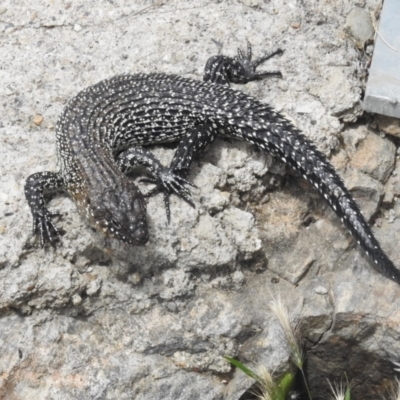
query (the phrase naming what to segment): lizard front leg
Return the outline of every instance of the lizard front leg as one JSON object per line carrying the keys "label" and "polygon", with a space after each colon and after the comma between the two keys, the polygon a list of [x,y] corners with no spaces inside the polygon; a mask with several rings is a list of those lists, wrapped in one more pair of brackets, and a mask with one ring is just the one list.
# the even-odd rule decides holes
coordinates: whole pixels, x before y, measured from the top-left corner
{"label": "lizard front leg", "polygon": [[153,183],[157,186],[144,195],[148,198],[157,193],[163,192],[168,222],[170,222],[170,206],[169,197],[171,193],[175,193],[194,207],[194,203],[190,192],[184,185],[195,186],[177,174],[173,168],[163,166],[159,160],[148,150],[140,146],[136,146],[125,150],[119,154],[116,161],[119,168],[123,173],[129,173],[134,167],[142,167],[151,177],[141,179],[141,182]]}
{"label": "lizard front leg", "polygon": [[192,128],[189,132],[179,144],[169,167],[163,166],[159,160],[149,151],[143,147],[137,146],[127,149],[120,153],[117,159],[117,164],[120,170],[125,173],[129,173],[134,167],[143,167],[151,177],[142,179],[141,182],[153,183],[157,186],[144,196],[148,198],[151,196],[162,192],[164,196],[164,200],[168,222],[170,222],[170,207],[169,196],[173,193],[182,198],[192,206],[195,206],[189,190],[184,185],[195,186],[184,178],[190,171],[194,155],[201,150],[208,146],[215,139],[216,128],[210,123],[204,123],[196,127]]}
{"label": "lizard front leg", "polygon": [[24,190],[26,198],[30,207],[33,218],[33,230],[34,234],[38,234],[40,238],[40,244],[43,249],[45,242],[49,242],[53,247],[59,233],[56,227],[52,221],[52,217],[60,214],[51,212],[47,209],[44,198],[44,193],[50,191],[56,191],[65,190],[65,184],[63,179],[59,173],[49,172],[40,172],[31,175],[27,178]]}

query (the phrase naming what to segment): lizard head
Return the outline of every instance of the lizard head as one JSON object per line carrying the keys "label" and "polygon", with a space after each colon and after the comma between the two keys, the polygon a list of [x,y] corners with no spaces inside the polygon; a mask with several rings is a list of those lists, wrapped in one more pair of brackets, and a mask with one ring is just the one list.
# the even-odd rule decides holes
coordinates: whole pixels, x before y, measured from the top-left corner
{"label": "lizard head", "polygon": [[86,212],[90,222],[96,229],[101,231],[108,235],[116,238],[128,244],[142,245],[148,241],[148,230],[146,214],[146,203],[142,194],[134,183],[128,179],[124,179],[116,188],[109,188],[99,191],[95,188],[86,202],[87,206]]}

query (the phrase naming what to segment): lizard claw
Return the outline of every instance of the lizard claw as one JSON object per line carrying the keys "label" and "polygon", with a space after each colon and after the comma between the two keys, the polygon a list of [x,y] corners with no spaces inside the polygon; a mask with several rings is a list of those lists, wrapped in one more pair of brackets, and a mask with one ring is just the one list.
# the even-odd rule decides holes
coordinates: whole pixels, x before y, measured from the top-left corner
{"label": "lizard claw", "polygon": [[46,209],[42,211],[37,211],[33,216],[33,233],[39,235],[41,248],[43,248],[46,242],[49,242],[52,247],[55,247],[55,243],[60,235],[58,230],[50,218],[61,215],[57,212],[51,212]]}
{"label": "lizard claw", "polygon": [[144,197],[149,198],[154,195],[162,192],[164,196],[164,203],[165,205],[168,223],[170,223],[170,203],[169,196],[174,193],[183,199],[189,204],[193,207],[195,207],[195,204],[192,198],[190,190],[183,185],[188,185],[197,188],[195,185],[183,178],[176,174],[169,168],[163,167],[159,172],[157,177],[144,178],[139,181],[143,182],[156,184],[156,187],[150,190]]}
{"label": "lizard claw", "polygon": [[277,55],[283,53],[283,49],[279,49],[265,56],[255,59],[257,60],[252,61],[252,53],[251,44],[247,41],[247,50],[246,54],[238,47],[238,55],[235,59],[240,64],[240,68],[237,74],[232,81],[237,81],[237,83],[246,83],[250,81],[260,80],[268,76],[275,76],[282,77],[282,73],[279,71],[263,71],[257,72],[256,69],[260,64]]}

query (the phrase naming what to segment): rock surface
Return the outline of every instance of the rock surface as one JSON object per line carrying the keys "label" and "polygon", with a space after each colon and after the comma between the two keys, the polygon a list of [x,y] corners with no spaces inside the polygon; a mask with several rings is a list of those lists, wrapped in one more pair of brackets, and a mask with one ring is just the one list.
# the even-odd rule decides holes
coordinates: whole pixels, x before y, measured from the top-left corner
{"label": "rock surface", "polygon": [[377,116],[377,123],[379,127],[384,133],[395,136],[396,137],[400,137],[400,120],[398,119],[382,115]]}
{"label": "rock surface", "polygon": [[[190,179],[201,189],[193,190],[196,210],[175,197],[171,198],[172,222],[167,226],[161,195],[150,200],[148,206],[151,239],[146,246],[131,248],[90,230],[69,199],[61,196],[51,199],[50,208],[61,212],[62,244],[55,249],[40,250],[31,234],[31,217],[22,191],[26,177],[37,171],[56,170],[54,126],[67,100],[85,87],[114,74],[159,71],[200,79],[207,58],[221,50],[229,56],[249,40],[256,56],[281,46],[286,52],[262,68],[282,70],[284,80],[271,79],[238,87],[282,111],[329,155],[368,217],[373,217],[375,233],[392,260],[400,267],[399,239],[400,229],[399,151],[389,137],[382,138],[360,123],[349,127],[344,123],[358,121],[366,61],[345,35],[345,18],[354,7],[364,7],[369,12],[377,6],[378,0],[301,2],[261,1],[176,1],[50,2],[37,0],[21,5],[6,0],[1,6],[0,39],[2,48],[0,145],[0,399],[238,399],[253,383],[221,358],[226,355],[280,370],[287,368],[288,351],[281,339],[280,328],[267,310],[267,299],[279,291],[301,323],[303,337],[307,340],[310,383],[316,392],[324,390],[325,378],[340,379],[345,372],[353,384],[355,398],[376,399],[384,381],[394,378],[390,362],[398,360],[400,331],[400,287],[378,274],[326,204],[310,186],[280,162],[244,144],[219,139],[195,163]],[[173,149],[154,149],[165,164],[172,158]]]}

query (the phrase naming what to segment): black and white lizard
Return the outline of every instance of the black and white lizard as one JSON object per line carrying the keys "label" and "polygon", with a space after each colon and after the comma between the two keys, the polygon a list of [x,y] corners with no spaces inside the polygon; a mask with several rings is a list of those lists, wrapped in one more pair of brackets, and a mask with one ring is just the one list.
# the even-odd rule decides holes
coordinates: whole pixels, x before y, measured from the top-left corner
{"label": "black and white lizard", "polygon": [[[282,51],[278,50],[267,56],[251,61],[251,48],[249,44],[246,56],[239,49],[237,57],[214,56],[209,59],[205,67],[204,80],[200,81],[162,73],[148,74],[120,75],[100,82],[82,91],[68,103],[60,117],[56,127],[57,151],[60,168],[59,172],[40,172],[27,177],[25,194],[32,212],[34,233],[39,235],[42,248],[47,241],[54,245],[58,232],[51,219],[55,214],[47,209],[44,198],[45,191],[64,190],[73,198],[80,213],[96,228],[129,244],[145,244],[148,239],[145,198],[133,181],[125,175],[135,166],[143,166],[152,178],[146,179],[157,185],[148,195],[163,191],[168,220],[170,220],[169,195],[174,193],[193,205],[190,192],[185,185],[190,183],[185,179],[190,169],[194,155],[208,145],[218,135],[241,139],[275,155],[297,171],[321,193],[351,233],[373,261],[380,272],[400,284],[400,272],[383,251],[351,195],[325,155],[292,124],[269,106],[248,95],[230,88],[229,83],[246,83],[272,75],[280,76],[280,72],[256,72],[256,66]],[[170,167],[165,167],[147,150],[141,146],[180,140]]]}

